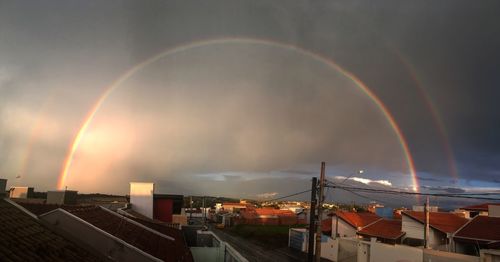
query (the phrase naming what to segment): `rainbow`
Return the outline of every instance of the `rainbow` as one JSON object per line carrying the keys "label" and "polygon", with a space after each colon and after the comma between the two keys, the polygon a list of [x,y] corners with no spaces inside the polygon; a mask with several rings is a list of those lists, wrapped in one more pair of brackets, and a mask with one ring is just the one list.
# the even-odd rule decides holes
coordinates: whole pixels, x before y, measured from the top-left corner
{"label": "rainbow", "polygon": [[140,70],[164,57],[186,51],[193,48],[197,48],[211,45],[232,43],[264,45],[275,47],[297,52],[308,56],[340,72],[346,77],[355,83],[360,90],[367,95],[380,110],[397,136],[410,173],[413,185],[413,190],[418,192],[419,188],[414,161],[411,155],[408,144],[401,129],[388,109],[382,102],[361,80],[332,61],[314,52],[289,44],[268,40],[252,38],[228,38],[226,37],[193,42],[185,44],[169,49],[147,59],[131,68],[105,88],[105,90],[87,114],[80,128],[69,147],[68,151],[62,166],[57,185],[58,189],[63,189],[65,185],[74,156],[85,133],[98,111],[109,96],[123,83],[133,75]]}
{"label": "rainbow", "polygon": [[409,60],[405,58],[403,54],[395,48],[395,53],[398,58],[405,69],[409,74],[418,91],[419,95],[423,98],[425,106],[430,113],[433,123],[437,128],[438,134],[439,134],[443,149],[446,156],[447,163],[450,174],[454,179],[458,179],[458,173],[455,158],[451,144],[446,131],[445,125],[442,120],[435,106],[430,97],[423,87],[421,82],[417,76],[416,70],[412,64],[408,62]]}

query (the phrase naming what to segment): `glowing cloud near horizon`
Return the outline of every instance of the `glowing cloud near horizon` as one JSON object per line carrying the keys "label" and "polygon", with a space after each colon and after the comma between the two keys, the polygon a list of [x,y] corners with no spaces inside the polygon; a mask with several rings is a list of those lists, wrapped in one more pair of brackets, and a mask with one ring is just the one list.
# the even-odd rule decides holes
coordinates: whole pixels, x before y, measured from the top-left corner
{"label": "glowing cloud near horizon", "polygon": [[74,156],[86,132],[100,108],[113,91],[138,71],[162,58],[174,54],[192,49],[211,45],[233,43],[263,45],[271,46],[300,53],[312,58],[316,61],[320,62],[336,70],[355,84],[379,109],[393,130],[397,138],[406,161],[412,180],[414,191],[418,191],[418,184],[414,162],[409,149],[408,144],[400,128],[386,106],[382,102],[367,86],[352,74],[341,67],[332,61],[308,50],[288,44],[281,43],[268,40],[248,38],[220,38],[216,39],[195,42],[179,46],[160,53],[138,64],[127,71],[108,86],[89,111],[84,119],[82,124],[69,147],[67,154],[63,163],[57,185],[58,189],[63,189],[66,185],[66,181],[71,167]]}

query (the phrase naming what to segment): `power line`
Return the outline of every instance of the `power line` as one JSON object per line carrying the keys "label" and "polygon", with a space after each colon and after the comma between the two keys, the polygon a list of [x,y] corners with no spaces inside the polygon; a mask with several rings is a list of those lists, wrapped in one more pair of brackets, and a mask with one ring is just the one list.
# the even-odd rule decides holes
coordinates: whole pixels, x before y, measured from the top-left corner
{"label": "power line", "polygon": [[373,193],[396,194],[404,195],[427,196],[447,197],[454,198],[463,198],[472,199],[485,200],[500,201],[500,199],[498,198],[479,197],[474,194],[460,194],[438,193],[426,193],[414,192],[402,191],[392,190],[380,189],[366,188],[347,186],[343,186],[333,183],[325,185],[328,187],[337,188],[347,190],[355,190],[369,193]]}
{"label": "power line", "polygon": [[299,195],[304,193],[309,192],[312,190],[310,189],[308,190],[307,190],[299,192],[285,196],[269,200],[262,200],[262,202],[269,202],[278,200],[294,196]]}

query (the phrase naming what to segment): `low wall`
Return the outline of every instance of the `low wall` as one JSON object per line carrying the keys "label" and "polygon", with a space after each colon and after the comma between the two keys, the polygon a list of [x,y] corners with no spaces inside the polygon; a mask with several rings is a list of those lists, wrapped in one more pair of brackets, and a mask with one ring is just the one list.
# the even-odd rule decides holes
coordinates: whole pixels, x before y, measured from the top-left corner
{"label": "low wall", "polygon": [[441,251],[428,249],[424,249],[423,252],[423,261],[426,262],[446,262],[450,261],[463,262],[478,262],[480,261],[480,257],[461,254]]}

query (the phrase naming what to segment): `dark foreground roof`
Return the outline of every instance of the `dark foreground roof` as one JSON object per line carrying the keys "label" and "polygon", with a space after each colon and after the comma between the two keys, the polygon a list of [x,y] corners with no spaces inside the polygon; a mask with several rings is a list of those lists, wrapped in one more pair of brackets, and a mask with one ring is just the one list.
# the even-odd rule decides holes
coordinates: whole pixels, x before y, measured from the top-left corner
{"label": "dark foreground roof", "polygon": [[0,260],[3,261],[102,261],[101,259],[44,227],[34,218],[25,213],[15,206],[0,198]]}
{"label": "dark foreground roof", "polygon": [[68,206],[46,205],[20,203],[22,206],[30,211],[39,215],[58,208],[61,208],[108,233],[138,248],[147,253],[164,261],[193,261],[190,251],[185,242],[181,230],[145,222],[138,219],[133,219],[137,222],[151,229],[174,239],[174,241],[163,237],[148,230],[143,227],[132,222],[121,215],[97,206]]}

